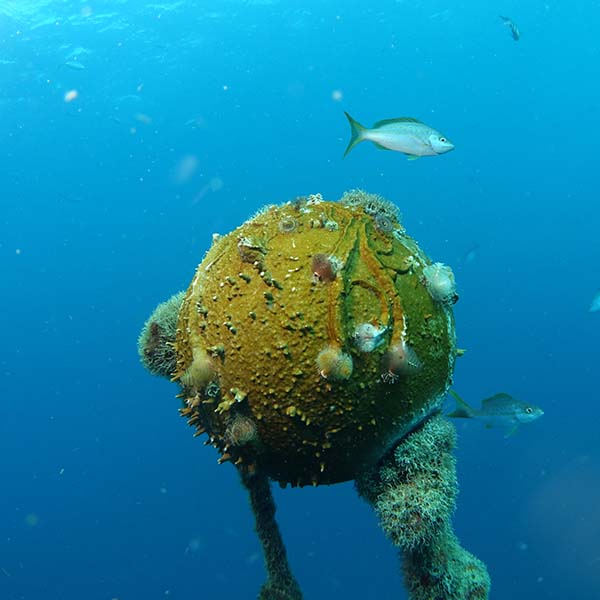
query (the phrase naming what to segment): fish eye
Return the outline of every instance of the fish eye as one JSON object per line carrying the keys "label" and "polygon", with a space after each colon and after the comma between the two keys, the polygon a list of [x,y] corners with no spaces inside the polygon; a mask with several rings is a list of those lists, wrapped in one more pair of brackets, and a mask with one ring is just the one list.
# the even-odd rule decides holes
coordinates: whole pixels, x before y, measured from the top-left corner
{"label": "fish eye", "polygon": [[531,414],[533,411],[534,410],[530,407],[527,407],[525,410],[525,411],[527,414]]}
{"label": "fish eye", "polygon": [[439,141],[443,143],[447,142],[447,138],[446,138],[442,136],[442,137],[439,138]]}

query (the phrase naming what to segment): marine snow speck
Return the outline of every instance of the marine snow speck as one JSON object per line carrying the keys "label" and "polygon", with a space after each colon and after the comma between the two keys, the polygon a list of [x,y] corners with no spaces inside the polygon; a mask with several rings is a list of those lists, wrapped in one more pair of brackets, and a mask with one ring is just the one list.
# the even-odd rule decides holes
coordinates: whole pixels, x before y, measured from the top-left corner
{"label": "marine snow speck", "polygon": [[446,416],[453,418],[471,418],[483,421],[488,428],[499,425],[507,428],[506,438],[511,435],[518,429],[520,424],[526,423],[536,420],[545,413],[541,408],[514,398],[507,393],[499,393],[482,401],[480,410],[469,406],[455,391],[449,390],[456,402],[455,410]]}
{"label": "marine snow speck", "polygon": [[371,141],[380,149],[396,151],[408,155],[409,160],[413,160],[423,156],[433,156],[446,153],[454,149],[454,145],[441,133],[416,119],[408,117],[403,117],[379,121],[371,128],[366,128],[345,112],[351,128],[351,138],[345,152],[344,157],[359,143],[363,141]]}

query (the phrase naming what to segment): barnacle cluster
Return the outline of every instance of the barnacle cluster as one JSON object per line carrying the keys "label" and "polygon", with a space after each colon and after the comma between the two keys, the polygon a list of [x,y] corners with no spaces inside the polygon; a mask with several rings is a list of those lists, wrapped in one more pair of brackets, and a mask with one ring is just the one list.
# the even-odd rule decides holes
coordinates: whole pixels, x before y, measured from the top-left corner
{"label": "barnacle cluster", "polygon": [[151,374],[169,378],[176,368],[176,353],[173,344],[175,340],[179,313],[184,297],[184,292],[179,292],[156,307],[152,315],[146,322],[143,327],[138,340],[138,350],[142,363]]}
{"label": "barnacle cluster", "polygon": [[353,189],[344,193],[339,202],[346,207],[362,208],[365,213],[373,217],[381,216],[385,216],[393,222],[399,223],[401,219],[399,208],[392,202],[379,195],[366,192],[360,189]]}
{"label": "barnacle cluster", "polygon": [[351,377],[353,369],[353,362],[351,356],[336,346],[326,346],[317,356],[316,361],[319,373],[324,379],[342,380],[346,380]]}
{"label": "barnacle cluster", "polygon": [[441,416],[435,416],[413,432],[375,468],[363,472],[356,480],[358,491],[375,509],[382,528],[402,554],[405,579],[412,600],[431,600],[438,597],[447,600],[484,600],[489,596],[490,580],[484,564],[462,547],[452,529],[450,520],[455,508],[457,491],[456,462],[452,454],[456,440],[455,427]]}

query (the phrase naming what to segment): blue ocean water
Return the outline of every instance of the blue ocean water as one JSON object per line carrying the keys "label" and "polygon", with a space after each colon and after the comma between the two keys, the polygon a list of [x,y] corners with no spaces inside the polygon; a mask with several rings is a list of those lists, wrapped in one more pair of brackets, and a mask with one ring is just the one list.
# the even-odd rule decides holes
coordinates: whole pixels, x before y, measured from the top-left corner
{"label": "blue ocean water", "polygon": [[[455,388],[473,402],[501,390],[544,407],[545,416],[509,438],[476,422],[459,422],[458,469],[461,488],[454,523],[463,544],[489,565],[493,599],[600,599],[600,446],[598,374],[600,315],[587,310],[600,281],[598,172],[600,12],[599,2],[501,2],[267,0],[147,3],[121,0],[0,0],[0,253],[2,269],[2,321],[0,415],[0,599],[13,600],[255,598],[265,574],[246,496],[231,465],[216,465],[217,454],[194,437],[178,415],[175,385],[150,376],[138,362],[137,333],[156,304],[187,286],[215,231],[225,234],[264,205],[318,192],[332,199],[357,186],[385,196],[400,206],[405,226],[432,258],[454,266],[460,295],[455,311],[460,346],[468,349],[455,368]],[[379,529],[374,513],[349,484],[311,489],[275,489],[279,518],[292,566],[307,600],[338,598],[387,600],[405,598],[395,549]],[[344,109],[364,123],[409,114],[443,131],[457,145],[453,153],[412,161],[363,143],[342,161],[349,134]],[[497,16],[512,17],[523,35],[517,43]]]}

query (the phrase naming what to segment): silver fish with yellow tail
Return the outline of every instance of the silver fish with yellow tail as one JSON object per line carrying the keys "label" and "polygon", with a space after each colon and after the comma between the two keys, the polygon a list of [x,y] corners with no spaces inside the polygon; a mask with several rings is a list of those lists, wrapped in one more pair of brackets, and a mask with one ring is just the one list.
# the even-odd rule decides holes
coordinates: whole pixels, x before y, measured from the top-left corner
{"label": "silver fish with yellow tail", "polygon": [[351,138],[345,152],[344,157],[359,143],[365,141],[371,141],[380,149],[396,151],[408,155],[409,160],[413,160],[422,156],[432,156],[446,153],[454,149],[452,142],[438,131],[412,117],[403,117],[379,121],[371,128],[365,127],[345,112],[351,128]]}

